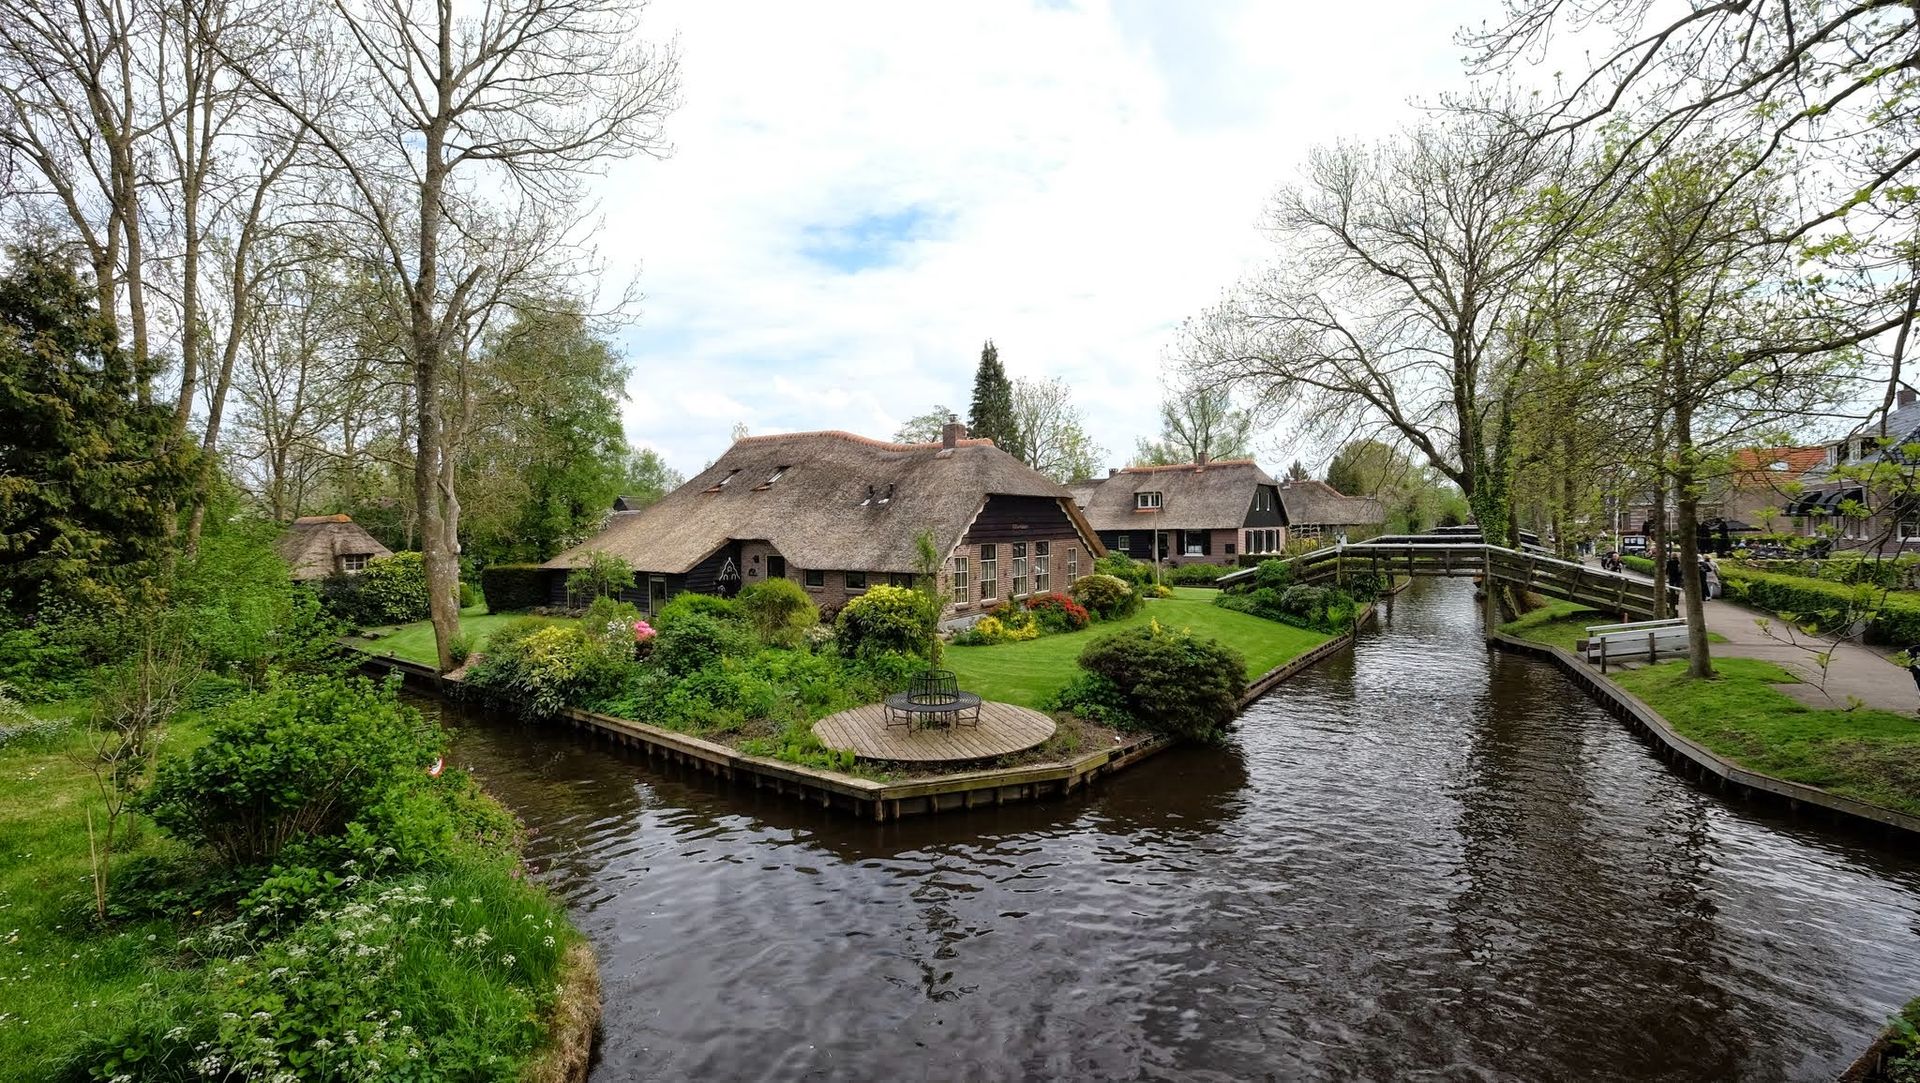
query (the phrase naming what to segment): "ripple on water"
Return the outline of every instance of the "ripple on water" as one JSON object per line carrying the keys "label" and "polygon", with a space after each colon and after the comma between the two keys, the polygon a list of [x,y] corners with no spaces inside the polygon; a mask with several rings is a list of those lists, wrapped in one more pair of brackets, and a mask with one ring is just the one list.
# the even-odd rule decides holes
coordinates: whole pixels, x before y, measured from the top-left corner
{"label": "ripple on water", "polygon": [[1465,583],[1421,583],[1397,600],[1391,624],[1253,706],[1226,747],[1173,750],[1069,800],[876,826],[624,757],[602,745],[481,719],[459,730],[455,752],[535,828],[529,856],[568,901],[601,955],[607,1032],[597,1079],[1168,1077],[1786,1079],[1831,1076],[1920,983],[1920,864],[1843,834],[1723,801],[1688,784],[1542,663],[1484,651]]}

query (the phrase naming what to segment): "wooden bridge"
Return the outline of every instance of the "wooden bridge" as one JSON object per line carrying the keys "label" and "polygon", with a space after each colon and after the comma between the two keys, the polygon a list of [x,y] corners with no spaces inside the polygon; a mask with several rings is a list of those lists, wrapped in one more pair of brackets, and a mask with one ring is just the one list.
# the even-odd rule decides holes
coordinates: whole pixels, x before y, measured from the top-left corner
{"label": "wooden bridge", "polygon": [[[1292,558],[1293,582],[1310,584],[1336,582],[1348,571],[1363,569],[1385,575],[1486,578],[1537,594],[1572,601],[1602,611],[1645,617],[1660,616],[1652,581],[1561,559],[1524,539],[1520,550],[1486,543],[1479,534],[1459,530],[1432,534],[1383,536],[1356,543],[1326,547]],[[1217,582],[1224,587],[1249,581],[1258,569],[1246,568],[1221,577]]]}

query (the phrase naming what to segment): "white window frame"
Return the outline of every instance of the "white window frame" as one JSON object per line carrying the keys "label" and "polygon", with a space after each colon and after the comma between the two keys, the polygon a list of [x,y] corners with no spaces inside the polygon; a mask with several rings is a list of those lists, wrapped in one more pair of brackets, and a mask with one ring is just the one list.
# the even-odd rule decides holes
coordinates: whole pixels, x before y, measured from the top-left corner
{"label": "white window frame", "polygon": [[1116,534],[1116,539],[1114,549],[1119,552],[1130,554],[1131,550],[1130,541],[1130,535],[1125,533]]}
{"label": "white window frame", "polygon": [[998,598],[998,561],[997,546],[993,544],[983,544],[980,548],[980,571],[979,598],[983,602]]}
{"label": "white window frame", "polygon": [[1162,493],[1158,491],[1142,491],[1136,493],[1136,510],[1144,510],[1157,509],[1162,506]]}
{"label": "white window frame", "polygon": [[353,553],[341,555],[341,570],[346,573],[357,573],[365,570],[370,563],[373,555],[369,553]]}
{"label": "white window frame", "polygon": [[1034,562],[1032,571],[1034,592],[1041,594],[1050,592],[1050,541],[1036,541],[1033,545],[1033,556]]}
{"label": "white window frame", "polygon": [[970,603],[969,557],[961,555],[952,558],[951,586],[956,606]]}
{"label": "white window frame", "polygon": [[1193,532],[1183,532],[1183,556],[1194,557],[1206,555],[1203,541],[1197,539]]}
{"label": "white window frame", "polygon": [[1077,546],[1071,546],[1067,549],[1066,560],[1066,574],[1070,584],[1079,577],[1079,552]]}
{"label": "white window frame", "polygon": [[1029,568],[1028,543],[1017,542],[1011,543],[1012,555],[1012,597],[1020,598],[1028,595],[1029,577]]}

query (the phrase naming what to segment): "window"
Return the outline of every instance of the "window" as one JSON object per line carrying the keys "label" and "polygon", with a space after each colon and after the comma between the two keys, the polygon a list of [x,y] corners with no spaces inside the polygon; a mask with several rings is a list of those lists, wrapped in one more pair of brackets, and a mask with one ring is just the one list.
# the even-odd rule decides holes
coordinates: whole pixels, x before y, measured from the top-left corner
{"label": "window", "polygon": [[804,585],[811,588],[824,588],[824,571],[820,570],[810,569],[803,572]]}
{"label": "window", "polygon": [[1122,533],[1117,535],[1115,539],[1114,549],[1121,552],[1131,552],[1130,539],[1130,535]]}
{"label": "window", "polygon": [[371,554],[363,553],[343,554],[340,559],[341,570],[345,572],[360,572],[366,568],[371,558]]}
{"label": "window", "polygon": [[1920,538],[1920,519],[1903,519],[1898,523],[1897,530],[1898,541],[1905,541]]}
{"label": "window", "polygon": [[1183,532],[1184,545],[1183,550],[1185,556],[1200,556],[1204,554],[1204,546],[1203,535],[1191,532]]}
{"label": "window", "polygon": [[1161,507],[1161,493],[1157,491],[1136,493],[1136,509],[1157,509]]}
{"label": "window", "polygon": [[998,592],[997,573],[997,545],[987,544],[980,547],[980,573],[979,594],[982,602],[997,597]]}
{"label": "window", "polygon": [[738,469],[734,469],[724,478],[718,483],[721,488],[729,484],[740,471]]}
{"label": "window", "polygon": [[1034,543],[1033,587],[1036,593],[1044,593],[1050,590],[1050,542],[1040,541]]}
{"label": "window", "polygon": [[1066,573],[1069,584],[1079,577],[1079,556],[1077,547],[1068,547],[1066,559]]}
{"label": "window", "polygon": [[756,487],[756,491],[763,490],[770,487],[779,480],[790,467],[782,465],[776,468],[761,486]]}
{"label": "window", "polygon": [[667,583],[664,576],[649,576],[649,614],[656,612],[667,602]]}
{"label": "window", "polygon": [[1224,555],[1231,556],[1235,555],[1236,547],[1234,542],[1224,543]]}
{"label": "window", "polygon": [[955,556],[952,562],[952,580],[951,585],[955,603],[964,605],[970,601],[969,590],[969,562],[966,556]]}
{"label": "window", "polygon": [[1014,597],[1021,597],[1028,593],[1028,543],[1012,543],[1012,571],[1013,583],[1012,592]]}
{"label": "window", "polygon": [[846,590],[863,590],[867,588],[867,574],[863,571],[846,571],[844,575]]}

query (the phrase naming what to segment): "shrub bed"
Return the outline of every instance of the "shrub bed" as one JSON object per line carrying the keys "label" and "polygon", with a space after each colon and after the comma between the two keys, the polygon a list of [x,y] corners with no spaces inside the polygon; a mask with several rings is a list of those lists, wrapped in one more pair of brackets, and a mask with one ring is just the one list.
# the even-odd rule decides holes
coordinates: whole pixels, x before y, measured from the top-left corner
{"label": "shrub bed", "polygon": [[1097,573],[1080,578],[1071,585],[1072,599],[1099,620],[1117,620],[1131,615],[1137,611],[1142,601],[1142,593],[1136,586],[1116,576],[1103,573]]}
{"label": "shrub bed", "polygon": [[1211,586],[1219,577],[1237,569],[1228,566],[1205,563],[1175,565],[1165,570],[1162,575],[1162,583],[1178,586]]}
{"label": "shrub bed", "polygon": [[1178,738],[1208,740],[1216,738],[1234,718],[1247,681],[1245,661],[1239,653],[1215,640],[1152,622],[1100,638],[1086,648],[1077,661],[1084,672],[1059,693],[1052,706],[1116,728]]}
{"label": "shrub bed", "polygon": [[322,603],[329,613],[350,624],[363,625],[403,624],[426,619],[431,611],[423,558],[419,552],[402,552],[371,560],[363,571],[353,574],[336,574],[321,580],[318,589]]}

